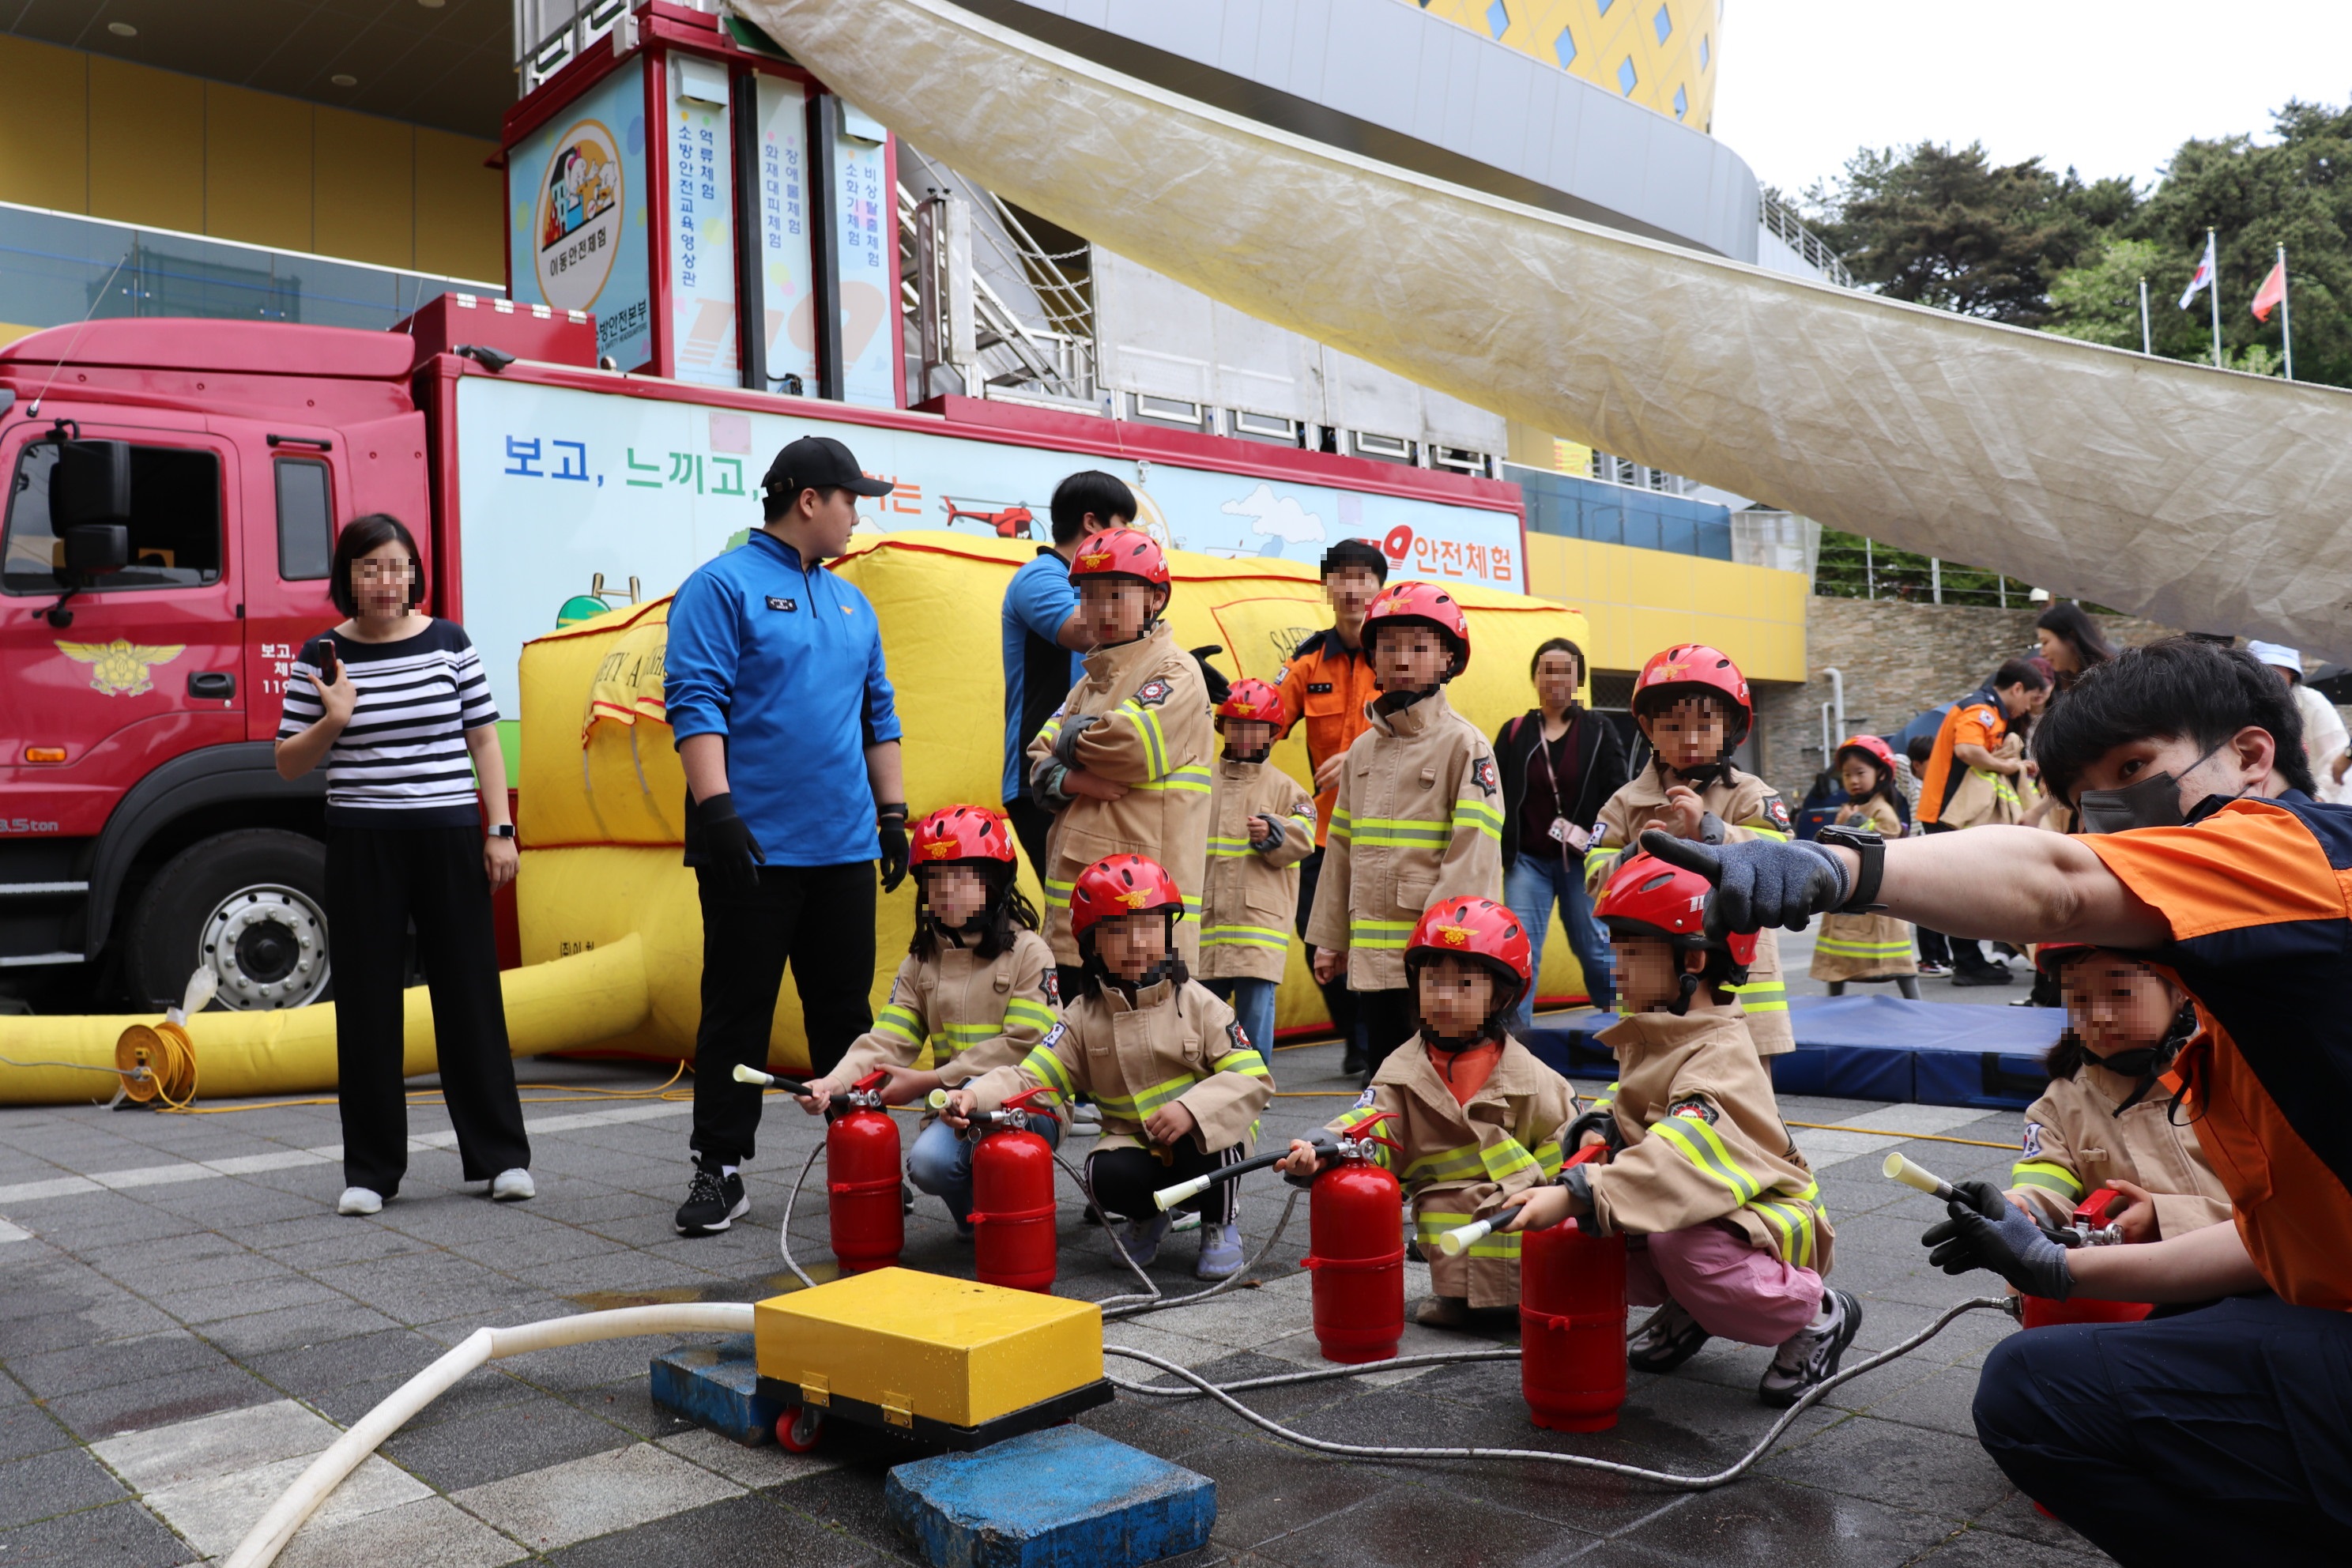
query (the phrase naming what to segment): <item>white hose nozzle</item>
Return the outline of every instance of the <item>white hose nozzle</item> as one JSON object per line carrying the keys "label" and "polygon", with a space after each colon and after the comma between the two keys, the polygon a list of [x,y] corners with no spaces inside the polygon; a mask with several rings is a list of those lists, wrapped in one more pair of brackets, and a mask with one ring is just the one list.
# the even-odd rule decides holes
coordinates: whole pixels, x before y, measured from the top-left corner
{"label": "white hose nozzle", "polygon": [[774,1084],[777,1080],[774,1076],[745,1065],[739,1064],[733,1069],[732,1075],[735,1080],[741,1083],[765,1086]]}
{"label": "white hose nozzle", "polygon": [[1468,1251],[1471,1247],[1493,1232],[1495,1224],[1489,1220],[1476,1220],[1468,1225],[1442,1232],[1438,1238],[1439,1251],[1447,1258],[1457,1258]]}
{"label": "white hose nozzle", "polygon": [[1156,1207],[1163,1212],[1205,1191],[1213,1184],[1210,1176],[1199,1176],[1156,1191],[1153,1195]]}
{"label": "white hose nozzle", "polygon": [[944,1110],[948,1105],[949,1094],[945,1089],[933,1089],[927,1098],[926,1103],[929,1109],[934,1111]]}
{"label": "white hose nozzle", "polygon": [[1948,1182],[1923,1168],[1898,1152],[1889,1152],[1882,1166],[1884,1176],[1948,1202],[1958,1200],[1958,1194]]}
{"label": "white hose nozzle", "polygon": [[204,1010],[217,994],[217,975],[210,964],[201,965],[193,972],[186,985],[181,1008],[181,1021]]}

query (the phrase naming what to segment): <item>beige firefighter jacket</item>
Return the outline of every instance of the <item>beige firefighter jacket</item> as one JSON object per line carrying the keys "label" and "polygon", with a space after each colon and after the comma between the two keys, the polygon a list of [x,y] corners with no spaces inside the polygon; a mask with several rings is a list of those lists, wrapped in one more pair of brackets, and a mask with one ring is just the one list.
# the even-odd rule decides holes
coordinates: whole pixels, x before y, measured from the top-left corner
{"label": "beige firefighter jacket", "polygon": [[[1284,976],[1300,886],[1297,866],[1314,847],[1317,816],[1314,795],[1272,764],[1222,758],[1213,765],[1205,888],[1199,936],[1201,961],[1194,973],[1202,979],[1253,978],[1279,982]],[[1247,818],[1261,816],[1279,828],[1281,842],[1269,851],[1255,848]]]}
{"label": "beige firefighter jacket", "polygon": [[915,1068],[928,1047],[933,1068],[950,1087],[998,1068],[1017,1065],[1057,1021],[1055,960],[1050,947],[1035,931],[1019,930],[1013,946],[992,961],[982,961],[971,951],[941,942],[936,959],[927,962],[910,954],[902,963],[873,1028],[855,1041],[829,1077],[845,1085],[883,1066]]}
{"label": "beige firefighter jacket", "polygon": [[2115,1112],[2137,1086],[2137,1080],[2088,1062],[2071,1079],[2054,1079],[2025,1113],[2020,1159],[2012,1167],[2010,1196],[2025,1201],[2038,1218],[2055,1226],[2069,1224],[2075,1205],[2113,1178],[2131,1182],[2153,1194],[2160,1235],[2167,1238],[2229,1220],[2233,1213],[2227,1192],[2203,1153],[2192,1122],[2173,1121],[2168,1113],[2169,1089],[2160,1083],[2118,1118]]}
{"label": "beige firefighter jacket", "polygon": [[1082,959],[1070,930],[1069,898],[1076,874],[1104,857],[1132,852],[1151,858],[1170,872],[1185,896],[1186,918],[1177,924],[1178,947],[1189,965],[1196,957],[1210,810],[1211,766],[1217,744],[1206,691],[1197,661],[1177,644],[1166,620],[1133,642],[1097,650],[1085,657],[1087,674],[1026,749],[1029,770],[1050,756],[1066,721],[1076,717],[1094,718],[1073,742],[1072,760],[1088,772],[1129,786],[1122,799],[1106,802],[1079,796],[1056,814],[1050,829],[1045,885],[1048,938],[1058,963],[1075,967]]}
{"label": "beige firefighter jacket", "polygon": [[1433,901],[1459,894],[1501,900],[1503,810],[1495,755],[1485,735],[1452,710],[1442,689],[1392,715],[1371,705],[1369,729],[1345,752],[1316,899],[1305,939],[1314,947],[1348,953],[1347,984],[1356,991],[1403,989],[1407,984],[1403,952],[1414,925]]}
{"label": "beige firefighter jacket", "polygon": [[[1823,917],[1809,970],[1810,978],[1826,981],[1878,980],[1916,973],[1916,936],[1911,923],[1881,912],[1856,914],[1832,913]],[[1903,826],[1893,806],[1884,797],[1873,796],[1863,808],[1846,807],[1840,818],[1891,839],[1903,836]]]}
{"label": "beige firefighter jacket", "polygon": [[1414,1226],[1437,1295],[1467,1300],[1473,1308],[1512,1306],[1518,1300],[1520,1237],[1516,1233],[1489,1235],[1459,1258],[1446,1258],[1438,1246],[1439,1235],[1494,1211],[1510,1198],[1550,1181],[1561,1167],[1564,1132],[1580,1110],[1568,1081],[1508,1037],[1492,1074],[1466,1103],[1457,1104],[1417,1034],[1382,1061],[1356,1106],[1327,1125],[1329,1131],[1347,1134],[1387,1110],[1390,1119],[1370,1131],[1402,1144],[1401,1153],[1375,1146],[1380,1163],[1397,1172],[1414,1215]]}
{"label": "beige firefighter jacket", "polygon": [[1258,1116],[1270,1100],[1275,1084],[1258,1050],[1244,1045],[1231,1008],[1197,982],[1187,980],[1180,988],[1165,980],[1139,991],[1132,1006],[1115,986],[1068,1002],[1059,1021],[1018,1066],[1000,1068],[968,1083],[981,1110],[992,1110],[1023,1089],[1044,1086],[1064,1100],[1083,1092],[1097,1102],[1103,1120],[1096,1150],[1150,1145],[1143,1128],[1148,1116],[1170,1103],[1182,1102],[1198,1125],[1192,1136],[1205,1153],[1251,1140]]}
{"label": "beige firefighter jacket", "polygon": [[[1585,858],[1587,889],[1596,901],[1603,884],[1630,848],[1637,847],[1640,833],[1654,823],[1665,805],[1667,784],[1663,765],[1654,760],[1604,804]],[[1789,839],[1793,832],[1786,809],[1777,792],[1760,779],[1734,768],[1698,792],[1706,808],[1725,823],[1727,842],[1758,838]],[[1789,1016],[1786,987],[1774,931],[1760,931],[1748,984],[1737,988],[1759,1056],[1770,1056],[1794,1050],[1793,1032]]]}
{"label": "beige firefighter jacket", "polygon": [[1602,1165],[1588,1168],[1596,1216],[1603,1233],[1657,1234],[1725,1219],[1746,1235],[1751,1245],[1793,1265],[1829,1272],[1833,1237],[1816,1182],[1780,1118],[1772,1088],[1738,1012],[1709,1012],[1680,1016],[1656,1012],[1631,1016],[1597,1037],[1618,1054],[1621,1077],[1594,1104],[1611,1110],[1623,1145]]}

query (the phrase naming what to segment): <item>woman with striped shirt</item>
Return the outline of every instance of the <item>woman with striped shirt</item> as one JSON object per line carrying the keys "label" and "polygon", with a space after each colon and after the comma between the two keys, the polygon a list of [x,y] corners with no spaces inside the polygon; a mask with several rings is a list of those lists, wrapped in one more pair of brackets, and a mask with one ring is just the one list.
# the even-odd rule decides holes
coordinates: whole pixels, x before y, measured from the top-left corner
{"label": "woman with striped shirt", "polygon": [[459,625],[417,613],[424,584],[414,537],[397,519],[379,512],[353,520],[339,535],[330,593],[349,619],[307,644],[290,669],[275,753],[280,774],[296,779],[324,762],[327,772],[327,913],[338,1022],[339,1094],[347,1186],[337,1205],[341,1215],[374,1215],[396,1192],[408,1163],[404,1056],[404,950],[412,921],[431,995],[442,1084],[467,1182],[489,1182],[493,1199],[526,1199],[535,1195],[503,1013],[491,910],[491,891],[514,879],[519,865],[493,705],[478,654]]}

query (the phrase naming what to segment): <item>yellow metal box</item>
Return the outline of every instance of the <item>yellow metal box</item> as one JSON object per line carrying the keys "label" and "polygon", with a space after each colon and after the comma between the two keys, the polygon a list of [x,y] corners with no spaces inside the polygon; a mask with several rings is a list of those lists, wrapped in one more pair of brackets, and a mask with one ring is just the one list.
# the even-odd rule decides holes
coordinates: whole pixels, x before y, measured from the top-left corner
{"label": "yellow metal box", "polygon": [[890,1267],[758,1302],[755,1309],[755,1354],[761,1377],[797,1385],[807,1404],[822,1406],[837,1398],[879,1406],[892,1425],[908,1426],[914,1415],[957,1428],[970,1428],[1095,1383],[1103,1377],[1101,1315],[1095,1304]]}

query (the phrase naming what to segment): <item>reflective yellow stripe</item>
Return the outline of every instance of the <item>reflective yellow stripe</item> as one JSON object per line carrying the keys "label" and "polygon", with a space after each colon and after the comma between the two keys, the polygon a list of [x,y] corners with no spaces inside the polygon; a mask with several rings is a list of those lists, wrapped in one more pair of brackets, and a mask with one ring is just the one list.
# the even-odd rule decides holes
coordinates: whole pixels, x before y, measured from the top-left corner
{"label": "reflective yellow stripe", "polygon": [[1238,858],[1247,857],[1256,852],[1248,839],[1212,837],[1207,841],[1210,858]]}
{"label": "reflective yellow stripe", "polygon": [[1454,828],[1458,831],[1466,818],[1489,838],[1500,842],[1504,819],[1500,812],[1482,801],[1465,797],[1454,802]]}
{"label": "reflective yellow stripe", "polygon": [[1188,1074],[1145,1088],[1131,1097],[1097,1093],[1095,1097],[1106,1113],[1138,1121],[1145,1121],[1155,1111],[1178,1099],[1200,1080]]}
{"label": "reflective yellow stripe", "polygon": [[1290,938],[1290,932],[1275,929],[1225,924],[1202,925],[1201,938],[1201,945],[1244,945],[1286,952]]}
{"label": "reflective yellow stripe", "polygon": [[1585,874],[1588,879],[1598,874],[1605,873],[1615,862],[1622,852],[1622,847],[1601,847],[1596,846],[1587,850],[1584,861]]}
{"label": "reflective yellow stripe", "polygon": [[[1738,996],[1744,1011],[1750,1014],[1769,1011],[1788,1011],[1785,984],[1773,982],[1757,982],[1725,988]],[[1770,997],[1781,998],[1778,1000],[1760,999]]]}
{"label": "reflective yellow stripe", "polygon": [[1472,1144],[1424,1155],[1410,1163],[1402,1175],[1405,1183],[1416,1186],[1454,1184],[1475,1181],[1486,1173],[1481,1147]]}
{"label": "reflective yellow stripe", "polygon": [[1816,939],[1815,951],[1830,956],[1857,958],[1900,958],[1908,956],[1912,951],[1912,942],[1907,940],[1882,942],[1851,942],[1824,935]]}
{"label": "reflective yellow stripe", "polygon": [[910,1045],[919,1046],[924,1043],[921,1020],[913,1011],[900,1005],[891,1004],[882,1009],[876,1021],[874,1031],[901,1039]]}
{"label": "reflective yellow stripe", "polygon": [[1702,1172],[1731,1190],[1742,1205],[1761,1194],[1763,1185],[1737,1162],[1712,1127],[1700,1119],[1669,1115],[1648,1129],[1654,1134],[1663,1138]]}
{"label": "reflective yellow stripe", "polygon": [[1561,1146],[1557,1142],[1546,1142],[1536,1146],[1531,1152],[1538,1167],[1547,1179],[1556,1177],[1564,1163]]}
{"label": "reflective yellow stripe", "polygon": [[1350,918],[1350,942],[1355,946],[1375,949],[1402,950],[1406,946],[1416,922]]}
{"label": "reflective yellow stripe", "polygon": [[1074,880],[1056,880],[1050,878],[1042,879],[1046,903],[1049,909],[1066,908],[1069,905],[1074,886]]}
{"label": "reflective yellow stripe", "polygon": [[1147,769],[1151,775],[1157,776],[1167,772],[1164,752],[1164,746],[1156,714],[1131,700],[1120,703],[1113,711],[1113,717],[1125,717],[1135,730],[1144,747]]}
{"label": "reflective yellow stripe", "polygon": [[1216,1062],[1216,1070],[1255,1077],[1270,1079],[1270,1073],[1262,1057],[1255,1049],[1229,1051]]}
{"label": "reflective yellow stripe", "polygon": [[1007,1003],[1004,1020],[1009,1023],[1015,1021],[1029,1023],[1042,1029],[1050,1029],[1056,1021],[1056,1015],[1044,1004],[1024,997],[1013,997]]}
{"label": "reflective yellow stripe", "polygon": [[1790,835],[1759,821],[1738,825],[1755,835],[1758,838],[1780,842],[1788,842]]}
{"label": "reflective yellow stripe", "polygon": [[1620,1088],[1619,1081],[1612,1081],[1587,1104],[1587,1110],[1605,1110],[1612,1107]]}
{"label": "reflective yellow stripe", "polygon": [[2070,1203],[2078,1202],[2086,1191],[2084,1184],[2072,1172],[2062,1166],[2045,1162],[2021,1162],[2012,1166],[2011,1186],[2032,1186],[2057,1193]]}
{"label": "reflective yellow stripe", "polygon": [[[1416,1236],[1425,1253],[1440,1253],[1439,1238],[1444,1233],[1470,1224],[1476,1216],[1465,1213],[1443,1213],[1425,1211],[1415,1216]],[[1515,1260],[1520,1256],[1520,1234],[1516,1232],[1495,1232],[1473,1244],[1465,1255],[1471,1258],[1487,1258]]]}
{"label": "reflective yellow stripe", "polygon": [[1074,1080],[1055,1052],[1049,1046],[1041,1044],[1033,1048],[1022,1063],[1022,1072],[1041,1080],[1044,1086],[1063,1097],[1067,1098],[1074,1090]]}
{"label": "reflective yellow stripe", "polygon": [[1496,1142],[1480,1148],[1481,1163],[1488,1177],[1498,1183],[1521,1171],[1538,1167],[1535,1156],[1515,1140],[1506,1135]]}
{"label": "reflective yellow stripe", "polygon": [[1335,807],[1327,829],[1327,840],[1336,840],[1343,844],[1349,843],[1352,836],[1352,814]]}
{"label": "reflective yellow stripe", "polygon": [[1452,822],[1435,822],[1426,819],[1399,819],[1358,817],[1351,826],[1352,843],[1375,847],[1445,848],[1454,834]]}
{"label": "reflective yellow stripe", "polygon": [[1129,789],[1143,791],[1173,791],[1207,794],[1212,790],[1212,772],[1207,766],[1187,765],[1176,769],[1162,777],[1157,777],[1129,785]]}

